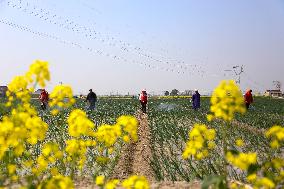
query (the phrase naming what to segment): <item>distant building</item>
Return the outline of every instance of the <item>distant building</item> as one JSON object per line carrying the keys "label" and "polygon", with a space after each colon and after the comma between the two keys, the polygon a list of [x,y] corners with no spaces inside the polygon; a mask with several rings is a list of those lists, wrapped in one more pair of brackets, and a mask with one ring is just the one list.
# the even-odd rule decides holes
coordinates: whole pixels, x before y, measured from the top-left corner
{"label": "distant building", "polygon": [[6,86],[0,86],[0,97],[5,97],[6,96],[6,92],[8,89],[8,87]]}
{"label": "distant building", "polygon": [[266,96],[277,97],[282,97],[283,95],[281,90],[279,89],[277,90],[265,90],[267,91],[263,94]]}

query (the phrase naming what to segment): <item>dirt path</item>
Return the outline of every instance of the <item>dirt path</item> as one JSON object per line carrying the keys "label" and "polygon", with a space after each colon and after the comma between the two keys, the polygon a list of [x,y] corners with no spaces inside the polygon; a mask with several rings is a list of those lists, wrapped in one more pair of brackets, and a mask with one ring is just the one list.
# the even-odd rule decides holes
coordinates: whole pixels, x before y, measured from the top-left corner
{"label": "dirt path", "polygon": [[[184,181],[176,182],[165,181],[161,182],[157,182],[154,177],[154,173],[153,172],[150,165],[150,160],[152,155],[150,145],[151,134],[150,133],[150,129],[148,125],[148,119],[147,114],[143,114],[142,112],[138,111],[135,116],[139,120],[138,135],[138,140],[136,143],[132,143],[124,146],[122,150],[120,159],[114,169],[113,176],[112,174],[111,178],[117,178],[121,180],[128,178],[131,175],[141,175],[145,176],[150,183],[150,188],[153,189],[200,189],[201,185],[199,181],[194,181],[189,183]],[[75,188],[84,189],[89,189],[93,188],[98,189],[98,187],[92,187],[92,181],[87,179],[79,179],[75,184]],[[119,186],[118,189],[122,189]]]}
{"label": "dirt path", "polygon": [[136,114],[136,118],[137,118],[139,122],[138,131],[138,140],[136,143],[132,143],[123,147],[123,149],[121,153],[121,156],[114,170],[113,178],[125,179],[131,175],[143,175],[151,182],[155,181],[153,172],[150,166],[151,153],[150,144],[150,130],[148,124],[148,119],[147,114],[143,114],[142,112],[138,111]]}

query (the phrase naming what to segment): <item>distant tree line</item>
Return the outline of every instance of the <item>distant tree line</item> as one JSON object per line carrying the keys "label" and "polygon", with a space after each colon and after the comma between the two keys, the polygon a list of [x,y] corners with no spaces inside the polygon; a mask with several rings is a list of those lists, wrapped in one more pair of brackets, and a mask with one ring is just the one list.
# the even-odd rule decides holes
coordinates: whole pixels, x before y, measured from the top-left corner
{"label": "distant tree line", "polygon": [[187,96],[191,96],[192,95],[194,91],[192,90],[185,90],[184,92],[180,93],[180,91],[176,89],[172,89],[171,92],[167,91],[164,92],[164,96],[178,96],[179,94]]}
{"label": "distant tree line", "polygon": [[179,92],[177,89],[173,89],[171,92],[167,91],[164,92],[165,97],[166,96],[170,96],[168,95],[173,96],[177,96]]}

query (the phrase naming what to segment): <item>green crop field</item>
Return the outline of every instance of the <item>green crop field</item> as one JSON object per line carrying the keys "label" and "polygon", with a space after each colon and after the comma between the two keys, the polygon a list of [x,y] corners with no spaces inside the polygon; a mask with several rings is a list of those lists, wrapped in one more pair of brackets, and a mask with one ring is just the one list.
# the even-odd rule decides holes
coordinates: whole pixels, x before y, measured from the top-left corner
{"label": "green crop field", "polygon": [[[213,128],[219,126],[218,122],[213,124],[209,123],[206,119],[206,114],[209,113],[210,105],[210,98],[202,98],[201,107],[198,111],[193,111],[189,98],[161,99],[153,98],[149,100],[148,111],[148,120],[151,131],[151,136],[152,144],[151,148],[153,155],[151,166],[155,172],[155,177],[159,180],[190,180],[196,177],[202,178],[207,175],[219,171],[214,166],[214,162],[204,162],[200,165],[191,165],[190,162],[184,162],[181,157],[184,146],[188,138],[188,133],[194,123],[203,123]],[[230,135],[232,140],[241,137],[252,146],[247,150],[255,150],[263,152],[268,144],[258,131],[268,128],[275,124],[284,125],[284,100],[271,98],[257,97],[252,108],[244,115],[237,115],[234,121]],[[98,126],[104,124],[113,124],[120,115],[133,115],[139,110],[140,106],[138,99],[123,99],[103,98],[98,101],[96,110],[92,112],[88,112],[87,103],[80,99],[78,99],[75,105],[71,109],[78,108],[87,111],[89,117]],[[38,110],[39,114],[49,125],[50,129],[55,129],[58,123],[62,119],[66,119],[69,114],[68,110],[63,111],[58,115],[54,117],[47,111],[42,111],[38,100],[33,100],[33,104]],[[6,111],[2,103],[1,108],[1,117]],[[50,130],[50,135],[56,135],[57,130]],[[216,152],[217,156],[213,157],[212,161],[218,159],[218,152]],[[60,127],[67,128],[67,124]],[[239,127],[240,124],[244,127]]]}
{"label": "green crop field", "polygon": [[[149,98],[147,118],[141,121],[147,121],[150,131],[150,145],[151,153],[149,162],[152,170],[154,179],[158,181],[170,180],[171,181],[186,181],[201,180],[213,174],[217,175],[221,175],[223,170],[220,164],[224,156],[221,149],[222,143],[222,134],[217,131],[216,140],[217,147],[213,150],[208,158],[195,162],[193,158],[185,159],[182,158],[182,154],[189,136],[189,132],[195,123],[204,124],[209,128],[220,130],[225,123],[219,120],[214,122],[208,122],[206,116],[210,111],[210,98],[201,98],[201,108],[197,111],[193,110],[190,102],[190,98],[156,98]],[[60,149],[66,148],[66,141],[72,139],[68,133],[68,128],[67,119],[73,109],[80,109],[87,112],[87,116],[95,125],[97,130],[102,124],[115,124],[118,117],[122,115],[132,115],[137,117],[141,114],[140,109],[140,104],[138,99],[124,98],[111,98],[106,97],[98,99],[97,106],[95,111],[88,111],[88,105],[83,99],[77,99],[74,105],[61,111],[58,115],[53,116],[49,110],[45,111],[41,110],[39,100],[33,99],[31,103],[37,110],[39,117],[48,124],[48,128],[45,139],[37,144],[33,147],[29,145],[31,156],[28,157],[35,162],[39,156],[44,145],[51,142],[58,144]],[[259,161],[264,161],[267,151],[269,151],[269,143],[264,136],[264,131],[274,125],[284,125],[284,99],[278,99],[259,97],[255,97],[255,101],[249,111],[244,114],[237,114],[235,118],[231,123],[228,134],[228,146],[234,146],[235,140],[242,139],[245,143],[245,145],[234,150],[240,150],[244,152],[257,152]],[[98,149],[88,150],[86,154],[86,162],[82,170],[73,170],[60,161],[52,165],[58,169],[62,175],[67,175],[72,174],[77,177],[82,175],[92,177],[103,174],[109,177],[113,174],[114,169],[121,156],[121,150],[125,145],[120,142],[114,146],[117,149],[109,156],[108,165],[103,165],[97,161],[96,157],[100,157],[100,153]],[[245,182],[246,174],[231,165],[228,165],[228,178]],[[5,108],[4,101],[6,100],[1,99],[0,111],[0,119],[9,114],[9,108]],[[23,175],[26,170],[20,168],[19,175]],[[15,159],[14,163],[21,163],[23,159]],[[1,165],[0,169],[5,172],[5,167]],[[0,177],[3,182],[6,178]]]}
{"label": "green crop field", "polygon": [[[151,128],[152,147],[153,157],[151,165],[155,172],[155,175],[158,180],[184,180],[188,181],[196,178],[196,177],[201,179],[211,174],[220,174],[220,168],[217,167],[216,161],[220,160],[222,155],[221,150],[217,148],[212,157],[206,160],[193,163],[191,159],[186,161],[182,159],[181,155],[184,149],[184,146],[188,138],[188,133],[194,123],[200,123],[205,124],[212,128],[217,128],[221,126],[221,123],[217,122],[213,124],[207,121],[206,116],[209,112],[210,108],[210,102],[209,98],[204,98],[201,103],[202,103],[201,109],[198,112],[193,110],[188,99],[180,99],[154,100],[149,103],[149,124]],[[266,129],[276,124],[279,125],[284,125],[284,100],[258,97],[253,105],[253,108],[243,115],[237,115],[236,120],[234,120],[229,133],[230,137],[230,143],[234,143],[235,139],[241,138],[246,142],[245,151],[258,151],[260,156],[266,156],[265,151],[269,148],[269,144],[263,135],[259,131]],[[230,176],[235,179],[239,178],[244,179],[242,175],[239,174],[232,169]],[[221,133],[216,133],[219,138]]]}

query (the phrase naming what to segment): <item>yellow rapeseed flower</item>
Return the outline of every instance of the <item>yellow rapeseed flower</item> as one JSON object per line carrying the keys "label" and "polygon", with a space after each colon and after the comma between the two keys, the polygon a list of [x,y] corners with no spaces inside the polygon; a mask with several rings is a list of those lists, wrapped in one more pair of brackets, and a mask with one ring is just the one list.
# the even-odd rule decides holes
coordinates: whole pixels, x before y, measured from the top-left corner
{"label": "yellow rapeseed flower", "polygon": [[16,165],[12,164],[9,164],[7,168],[8,168],[8,171],[9,175],[15,174],[16,170]]}
{"label": "yellow rapeseed flower", "polygon": [[117,120],[117,125],[121,126],[123,132],[125,132],[135,143],[138,139],[137,131],[138,129],[138,122],[136,118],[132,116],[128,115],[122,115],[124,116],[120,116]]}
{"label": "yellow rapeseed flower", "polygon": [[26,73],[26,77],[27,77],[30,83],[35,81],[37,83],[42,87],[45,87],[46,83],[45,82],[50,80],[50,75],[48,66],[48,62],[39,60],[35,60],[30,66],[30,68],[28,72]]}
{"label": "yellow rapeseed flower", "polygon": [[38,187],[38,189],[73,189],[74,187],[74,185],[70,177],[68,177],[61,175],[57,175],[51,178],[52,179],[44,180]]}
{"label": "yellow rapeseed flower", "polygon": [[18,76],[14,77],[12,81],[8,84],[8,87],[9,93],[5,93],[9,95],[7,96],[10,96],[10,94],[19,92],[24,90],[27,89],[28,86],[28,82],[25,76]]}
{"label": "yellow rapeseed flower", "polygon": [[270,179],[266,177],[264,177],[260,179],[255,182],[257,183],[253,184],[258,187],[256,188],[270,189],[275,188],[275,183]]}
{"label": "yellow rapeseed flower", "polygon": [[280,169],[284,169],[284,159],[278,158],[273,158],[271,161],[272,164],[274,168],[280,170]]}
{"label": "yellow rapeseed flower", "polygon": [[131,142],[130,141],[130,139],[128,135],[124,135],[123,137],[123,141],[127,143]]}
{"label": "yellow rapeseed flower", "polygon": [[257,176],[254,172],[253,174],[251,174],[247,176],[247,180],[250,182],[254,182],[257,178]]}
{"label": "yellow rapeseed flower", "polygon": [[150,188],[149,184],[147,180],[144,176],[140,176],[132,175],[134,176],[130,176],[127,180],[126,178],[122,183],[122,186],[126,189],[148,189]]}
{"label": "yellow rapeseed flower", "polygon": [[239,139],[236,140],[236,144],[238,147],[242,147],[244,145],[244,141],[243,140],[239,138]]}
{"label": "yellow rapeseed flower", "polygon": [[216,135],[216,131],[213,129],[207,129],[206,125],[199,124],[195,124],[191,131],[189,133],[189,140],[186,145],[186,147],[182,155],[183,158],[186,159],[190,157],[191,155],[198,160],[205,158],[209,155],[209,154],[208,150],[212,150],[216,146],[213,140],[215,139]]}
{"label": "yellow rapeseed flower", "polygon": [[97,176],[95,181],[96,183],[96,185],[101,186],[103,186],[105,181],[105,176],[101,175],[99,176]]}
{"label": "yellow rapeseed flower", "polygon": [[83,111],[78,109],[74,109],[70,114],[70,115],[67,120],[69,126],[68,129],[70,136],[77,137],[81,136],[79,135],[88,136],[94,136],[94,130],[93,132],[94,127],[94,123],[90,120],[88,119],[86,113]]}
{"label": "yellow rapeseed flower", "polygon": [[226,154],[226,158],[228,161],[229,162],[235,166],[243,170],[247,170],[250,165],[255,164],[256,164],[257,160],[257,154],[255,153],[239,153],[238,155],[234,155],[230,152],[227,152]]}
{"label": "yellow rapeseed flower", "polygon": [[113,125],[101,125],[95,133],[95,136],[98,142],[102,143],[104,146],[109,147],[113,146],[117,141],[118,139],[121,135],[121,128],[117,125],[111,126]]}
{"label": "yellow rapeseed flower", "polygon": [[50,170],[50,172],[52,176],[56,176],[59,175],[58,169],[56,167],[52,167]]}
{"label": "yellow rapeseed flower", "polygon": [[63,153],[60,149],[58,145],[59,144],[49,142],[49,143],[44,144],[43,148],[42,149],[42,155],[46,157],[47,158],[56,160],[57,159],[61,159],[63,157]]}
{"label": "yellow rapeseed flower", "polygon": [[210,110],[212,113],[207,116],[207,118],[210,122],[213,118],[220,118],[226,121],[229,121],[233,119],[236,112],[245,113],[246,110],[244,106],[244,100],[241,92],[239,88],[233,80],[228,80],[230,81],[223,80],[219,85],[213,92],[211,99],[211,105]]}
{"label": "yellow rapeseed flower", "polygon": [[83,140],[71,139],[72,140],[67,140],[66,143],[66,148],[65,150],[70,156],[74,156],[84,154],[86,153],[86,145],[84,141]]}
{"label": "yellow rapeseed flower", "polygon": [[[57,85],[53,90],[50,95],[51,101],[50,103],[49,103],[51,107],[55,107],[56,109],[67,108],[74,104],[75,102],[75,98],[74,100],[72,89],[70,86],[66,85]],[[53,111],[53,114],[58,113],[58,112]]]}
{"label": "yellow rapeseed flower", "polygon": [[106,183],[104,188],[107,189],[115,189],[119,184],[121,182],[117,179],[114,179],[107,181],[107,183]]}
{"label": "yellow rapeseed flower", "polygon": [[33,111],[27,112],[29,111],[22,111],[21,108],[15,109],[12,110],[11,115],[2,117],[4,118],[0,123],[0,159],[2,158],[5,152],[11,147],[14,151],[15,155],[20,156],[25,149],[23,144],[27,142],[33,145],[40,141],[44,140],[45,134],[47,131],[48,125],[44,122],[36,114],[35,116]]}
{"label": "yellow rapeseed flower", "polygon": [[284,140],[284,127],[282,127],[278,125],[274,125],[274,126],[267,130],[265,134],[266,137],[272,139],[271,143],[270,141],[270,146],[275,149],[280,148],[281,145],[279,144],[282,143]]}
{"label": "yellow rapeseed flower", "polygon": [[67,159],[68,161],[72,160],[76,162],[80,169],[82,169],[86,160],[87,144],[87,142],[81,139],[71,139],[66,141],[66,146],[65,150],[67,154]]}
{"label": "yellow rapeseed flower", "polygon": [[[18,99],[22,101],[20,102],[27,103],[30,101],[30,92],[31,91],[27,90],[29,84],[27,78],[24,76],[15,76],[12,81],[8,84],[8,91],[6,92],[7,98],[8,96],[8,101],[6,104],[6,106],[10,106],[12,105],[12,101]],[[14,98],[15,97],[17,98]]]}

